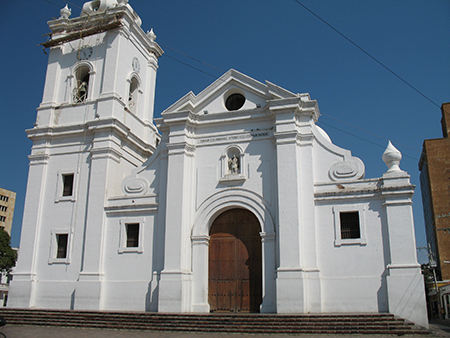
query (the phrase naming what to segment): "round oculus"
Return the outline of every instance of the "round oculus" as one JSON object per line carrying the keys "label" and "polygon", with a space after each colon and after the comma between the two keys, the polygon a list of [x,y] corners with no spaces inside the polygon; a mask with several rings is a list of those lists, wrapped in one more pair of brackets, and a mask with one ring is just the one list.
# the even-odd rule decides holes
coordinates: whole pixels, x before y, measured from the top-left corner
{"label": "round oculus", "polygon": [[225,106],[229,111],[233,111],[238,110],[243,106],[246,100],[244,95],[243,95],[239,93],[235,93],[233,94],[232,94],[227,98],[225,102]]}
{"label": "round oculus", "polygon": [[132,60],[132,65],[133,71],[137,72],[138,73],[140,69],[140,66],[139,61],[135,56]]}
{"label": "round oculus", "polygon": [[86,46],[79,48],[77,52],[77,59],[80,60],[87,60],[92,56],[93,52],[93,48],[94,47],[87,45]]}

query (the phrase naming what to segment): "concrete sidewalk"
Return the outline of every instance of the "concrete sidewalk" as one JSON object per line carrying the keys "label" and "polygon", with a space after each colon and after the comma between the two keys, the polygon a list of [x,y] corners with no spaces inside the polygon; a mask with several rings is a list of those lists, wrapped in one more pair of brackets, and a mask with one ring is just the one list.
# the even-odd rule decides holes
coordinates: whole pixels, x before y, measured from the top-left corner
{"label": "concrete sidewalk", "polygon": [[[9,338],[109,338],[121,338],[125,337],[130,338],[222,338],[226,336],[233,338],[248,338],[263,337],[278,338],[301,337],[328,337],[351,338],[356,338],[360,337],[369,338],[398,337],[397,335],[382,335],[378,334],[372,335],[361,335],[357,334],[343,335],[312,335],[308,334],[300,335],[280,335],[242,334],[220,333],[210,334],[212,333],[194,333],[172,332],[150,331],[109,330],[104,329],[53,327],[32,326],[6,325],[3,329],[3,333]],[[430,324],[431,335],[405,335],[402,337],[450,337],[450,321],[432,321]]]}

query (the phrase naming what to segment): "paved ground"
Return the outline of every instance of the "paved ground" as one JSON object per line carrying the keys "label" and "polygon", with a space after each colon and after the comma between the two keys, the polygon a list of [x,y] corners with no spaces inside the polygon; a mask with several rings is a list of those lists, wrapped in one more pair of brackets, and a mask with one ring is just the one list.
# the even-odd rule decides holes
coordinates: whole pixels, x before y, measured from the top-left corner
{"label": "paved ground", "polygon": [[[348,335],[288,335],[232,334],[218,333],[214,334],[190,333],[175,333],[148,331],[109,330],[102,329],[51,327],[29,326],[7,325],[3,328],[3,333],[9,338],[107,338],[205,338],[223,338],[226,336],[232,338],[248,338],[263,337],[278,338],[301,337],[322,337],[357,338],[359,337],[370,338],[397,337],[397,335],[360,335],[356,334]],[[450,320],[439,320],[430,322],[430,328],[433,333],[429,336],[416,335],[415,337],[450,337]],[[402,337],[413,337],[409,335],[405,335]]]}

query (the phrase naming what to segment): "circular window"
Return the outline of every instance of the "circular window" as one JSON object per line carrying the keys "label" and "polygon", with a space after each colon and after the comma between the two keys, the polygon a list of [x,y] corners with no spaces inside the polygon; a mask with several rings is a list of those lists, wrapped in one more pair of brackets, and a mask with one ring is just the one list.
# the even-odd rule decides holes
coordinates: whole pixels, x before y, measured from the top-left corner
{"label": "circular window", "polygon": [[228,110],[231,111],[237,110],[241,108],[244,104],[246,99],[245,98],[242,94],[238,93],[237,93],[230,95],[226,100],[225,105]]}

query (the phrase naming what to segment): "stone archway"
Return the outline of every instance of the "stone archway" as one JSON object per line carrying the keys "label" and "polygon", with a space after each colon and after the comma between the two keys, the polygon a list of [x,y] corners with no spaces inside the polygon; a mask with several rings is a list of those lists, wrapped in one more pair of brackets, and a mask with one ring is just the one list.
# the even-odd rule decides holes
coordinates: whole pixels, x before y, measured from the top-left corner
{"label": "stone archway", "polygon": [[244,209],[236,208],[225,211],[216,218],[210,229],[210,238],[208,268],[208,300],[211,312],[259,312],[262,301],[262,246],[260,232],[261,228],[258,220],[253,213]]}

